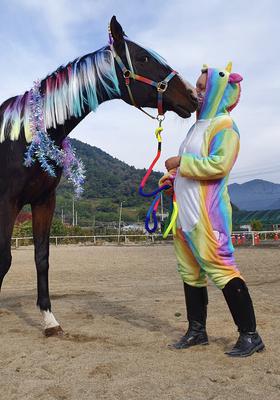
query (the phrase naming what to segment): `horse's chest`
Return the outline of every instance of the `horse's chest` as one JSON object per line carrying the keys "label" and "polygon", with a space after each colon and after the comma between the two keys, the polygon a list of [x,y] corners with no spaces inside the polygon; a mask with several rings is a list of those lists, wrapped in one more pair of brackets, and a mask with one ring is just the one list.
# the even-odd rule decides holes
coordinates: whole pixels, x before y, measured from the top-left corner
{"label": "horse's chest", "polygon": [[49,176],[49,175],[40,169],[35,173],[31,174],[27,179],[22,191],[21,196],[24,203],[33,203],[39,200],[44,200],[44,198],[47,198],[50,193],[53,192],[59,183],[60,179],[60,175],[54,178]]}

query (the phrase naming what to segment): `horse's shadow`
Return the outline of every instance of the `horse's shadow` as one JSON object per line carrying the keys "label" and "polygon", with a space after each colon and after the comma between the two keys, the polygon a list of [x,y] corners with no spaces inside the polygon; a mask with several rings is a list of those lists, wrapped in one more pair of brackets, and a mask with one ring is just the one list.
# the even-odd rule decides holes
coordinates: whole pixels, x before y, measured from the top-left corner
{"label": "horse's shadow", "polygon": [[[147,330],[151,332],[160,332],[168,336],[178,333],[177,328],[169,323],[169,322],[147,312],[140,311],[133,307],[126,305],[123,301],[113,300],[103,297],[103,295],[95,291],[80,291],[82,292],[58,294],[55,293],[51,296],[53,301],[65,301],[75,306],[75,312],[81,316],[84,314],[89,321],[98,315],[111,317],[118,321],[127,323],[134,327]],[[30,308],[30,304],[35,297],[35,292],[21,295],[9,296],[0,296],[0,310],[4,314],[8,312],[10,314],[14,313],[19,319],[24,321],[26,325],[41,330],[40,318],[35,318],[26,311],[27,307]],[[64,319],[60,310],[60,318]],[[7,312],[3,312],[4,308]]]}

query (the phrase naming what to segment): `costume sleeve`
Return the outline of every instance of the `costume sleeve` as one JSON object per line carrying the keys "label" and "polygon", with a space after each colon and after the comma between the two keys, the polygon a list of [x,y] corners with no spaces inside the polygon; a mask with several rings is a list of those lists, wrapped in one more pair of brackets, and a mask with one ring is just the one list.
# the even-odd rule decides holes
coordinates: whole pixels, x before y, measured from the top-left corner
{"label": "costume sleeve", "polygon": [[180,173],[182,176],[198,180],[204,180],[219,179],[229,174],[230,171],[233,166],[238,154],[239,148],[239,136],[237,132],[231,128],[229,129],[223,129],[215,135],[210,143],[209,150],[209,155],[205,157],[198,156],[191,153],[186,153],[182,154],[180,166]]}

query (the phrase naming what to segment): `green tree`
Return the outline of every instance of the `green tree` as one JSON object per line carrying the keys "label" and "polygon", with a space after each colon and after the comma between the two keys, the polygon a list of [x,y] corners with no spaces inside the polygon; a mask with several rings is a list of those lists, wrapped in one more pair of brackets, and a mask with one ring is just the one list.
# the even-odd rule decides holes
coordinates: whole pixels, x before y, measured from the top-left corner
{"label": "green tree", "polygon": [[54,218],[52,223],[51,230],[51,235],[56,236],[56,235],[60,236],[67,235],[67,228],[62,222],[62,221],[56,218]]}
{"label": "green tree", "polygon": [[259,220],[251,220],[250,223],[251,226],[253,231],[261,231],[263,228],[263,223]]}

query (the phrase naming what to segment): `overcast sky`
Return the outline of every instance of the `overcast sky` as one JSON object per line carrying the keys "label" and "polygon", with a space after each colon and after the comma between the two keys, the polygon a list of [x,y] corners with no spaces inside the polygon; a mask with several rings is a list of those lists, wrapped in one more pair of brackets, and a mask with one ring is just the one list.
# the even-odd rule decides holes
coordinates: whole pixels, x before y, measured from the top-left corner
{"label": "overcast sky", "polygon": [[[194,85],[203,62],[213,66],[224,67],[229,60],[233,60],[233,71],[243,75],[241,102],[232,114],[239,128],[241,136],[241,152],[232,173],[231,182],[242,182],[257,178],[261,178],[280,183],[280,131],[279,127],[280,101],[280,50],[279,39],[280,1],[274,0],[247,2],[240,0],[228,2],[219,0],[198,1],[184,0],[129,0],[0,0],[0,49],[1,53],[0,74],[0,101],[30,89],[34,79],[41,79],[61,65],[71,61],[78,56],[94,51],[108,43],[107,25],[112,15],[116,15],[130,39],[155,50],[165,58],[169,64]],[[154,135],[155,123],[139,111],[121,101],[110,101],[100,106],[95,114],[91,113],[74,131],[71,136],[96,146],[131,165],[141,168],[149,165],[156,150]],[[164,129],[163,158],[156,169],[164,171],[164,159],[177,153],[179,146],[195,118],[184,120],[172,113],[167,113]]]}

